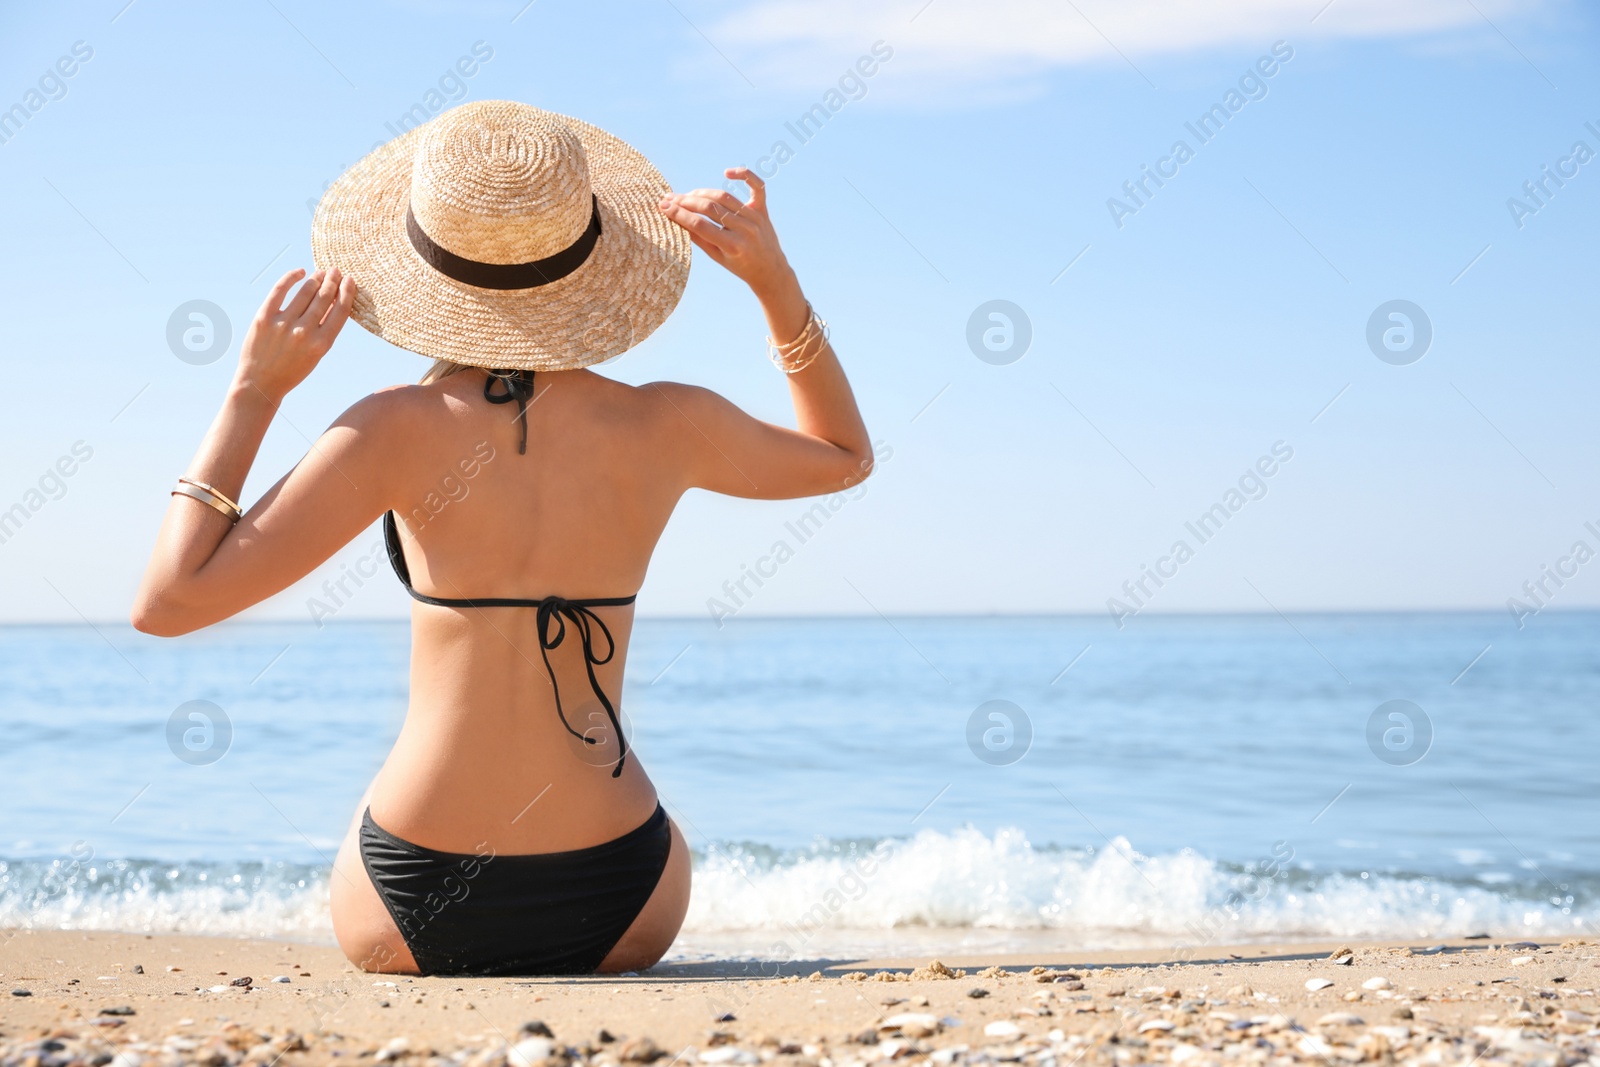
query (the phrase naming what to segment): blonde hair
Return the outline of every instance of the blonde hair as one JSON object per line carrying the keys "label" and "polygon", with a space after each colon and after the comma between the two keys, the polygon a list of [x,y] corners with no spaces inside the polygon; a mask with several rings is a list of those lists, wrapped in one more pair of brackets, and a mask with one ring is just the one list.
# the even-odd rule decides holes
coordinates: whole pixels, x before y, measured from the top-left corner
{"label": "blonde hair", "polygon": [[433,364],[420,380],[418,384],[427,385],[460,372],[476,369],[468,365],[441,358],[436,358]]}

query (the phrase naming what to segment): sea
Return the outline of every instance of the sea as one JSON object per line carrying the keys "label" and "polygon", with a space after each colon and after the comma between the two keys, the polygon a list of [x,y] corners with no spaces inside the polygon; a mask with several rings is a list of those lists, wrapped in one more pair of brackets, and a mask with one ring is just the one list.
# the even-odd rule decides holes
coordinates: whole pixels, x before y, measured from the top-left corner
{"label": "sea", "polygon": [[[1105,617],[879,617],[638,620],[622,698],[634,747],[693,847],[693,903],[671,959],[896,957],[1135,948],[1186,959],[1257,941],[1592,936],[1600,925],[1600,613],[1550,611],[1518,623],[1506,613],[1137,616],[1119,628]],[[407,624],[339,619],[323,624],[231,623],[173,641],[110,625],[0,626],[0,927],[243,935],[332,944],[327,902],[329,865],[357,802],[397,734],[407,705]]]}

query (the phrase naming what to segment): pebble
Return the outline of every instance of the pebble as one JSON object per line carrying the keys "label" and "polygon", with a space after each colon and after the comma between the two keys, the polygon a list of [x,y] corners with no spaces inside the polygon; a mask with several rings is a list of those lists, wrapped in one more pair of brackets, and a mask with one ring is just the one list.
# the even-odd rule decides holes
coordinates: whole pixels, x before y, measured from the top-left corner
{"label": "pebble", "polygon": [[1334,985],[1333,981],[1323,978],[1312,978],[1305,981],[1305,988],[1309,991],[1317,991],[1328,988]]}
{"label": "pebble", "polygon": [[100,1014],[107,1016],[132,1016],[136,1014],[135,1009],[130,1006],[116,1006],[100,1009]]}
{"label": "pebble", "polygon": [[661,1057],[665,1054],[650,1037],[636,1037],[628,1040],[621,1045],[618,1055],[623,1062],[634,1063],[649,1063]]}
{"label": "pebble", "polygon": [[975,987],[968,990],[966,995],[970,998],[979,999],[986,997],[990,995],[987,989],[980,987]]}
{"label": "pebble", "polygon": [[142,965],[136,964],[132,969],[132,973],[137,974],[144,974],[145,970]]}
{"label": "pebble", "polygon": [[916,1038],[930,1036],[939,1032],[942,1024],[938,1017],[932,1014],[908,1012],[891,1016],[878,1023],[876,1029],[883,1032],[898,1032],[908,1037]]}
{"label": "pebble", "polygon": [[755,1053],[732,1046],[724,1046],[699,1053],[698,1061],[702,1063],[750,1065],[760,1063],[760,1058]]}
{"label": "pebble", "polygon": [[554,1041],[544,1037],[530,1036],[518,1041],[507,1053],[507,1067],[541,1067],[559,1059],[557,1047]]}
{"label": "pebble", "polygon": [[290,976],[282,975],[275,976],[270,980],[274,983],[287,984],[291,982]]}
{"label": "pebble", "polygon": [[550,1028],[541,1020],[531,1020],[525,1022],[521,1025],[519,1033],[523,1035],[534,1036],[553,1039],[554,1035]]}
{"label": "pebble", "polygon": [[1144,1022],[1138,1027],[1138,1032],[1142,1033],[1150,1031],[1156,1031],[1169,1032],[1175,1029],[1175,1024],[1170,1021],[1162,1019],[1152,1019]]}
{"label": "pebble", "polygon": [[732,1022],[737,1021],[735,1015],[731,1012],[723,1012],[714,1017],[713,1022]]}
{"label": "pebble", "polygon": [[1512,959],[1510,963],[1514,966],[1520,966],[1529,964],[1534,961],[1534,957],[1530,956],[1520,956]]}
{"label": "pebble", "polygon": [[1386,977],[1376,976],[1366,980],[1362,985],[1363,989],[1374,991],[1385,990],[1389,990],[1393,988],[1392,984]]}
{"label": "pebble", "polygon": [[31,990],[16,988],[11,991],[11,995],[18,997],[29,997],[34,995]]}
{"label": "pebble", "polygon": [[411,1052],[411,1046],[409,1040],[403,1036],[394,1037],[378,1051],[374,1058],[379,1062],[385,1062],[405,1056]]}
{"label": "pebble", "polygon": [[1002,1038],[1014,1038],[1020,1036],[1022,1031],[1015,1023],[1008,1020],[998,1020],[986,1024],[984,1028],[984,1036]]}
{"label": "pebble", "polygon": [[1331,1012],[1317,1019],[1317,1026],[1357,1026],[1364,1025],[1364,1020],[1351,1012]]}
{"label": "pebble", "polygon": [[1297,1043],[1297,1049],[1306,1056],[1324,1059],[1331,1058],[1332,1048],[1325,1039],[1318,1035],[1308,1035],[1302,1037]]}

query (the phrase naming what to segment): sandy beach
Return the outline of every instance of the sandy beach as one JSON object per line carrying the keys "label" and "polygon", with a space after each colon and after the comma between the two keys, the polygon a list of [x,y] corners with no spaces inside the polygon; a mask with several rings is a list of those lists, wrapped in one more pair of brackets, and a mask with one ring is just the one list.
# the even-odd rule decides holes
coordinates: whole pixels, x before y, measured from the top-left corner
{"label": "sandy beach", "polygon": [[415,979],[359,973],[330,947],[262,940],[16,930],[0,950],[0,1064],[14,1065],[304,1064],[361,1061],[497,1065],[752,1064],[841,1067],[891,1060],[940,1064],[1014,1062],[1060,1067],[1073,1064],[1346,1062],[1511,1063],[1559,1067],[1600,1062],[1600,945],[1594,941],[1313,944],[1207,947],[1207,959],[1172,965],[1155,952],[1101,952],[1030,958],[679,963],[634,976],[568,979]]}

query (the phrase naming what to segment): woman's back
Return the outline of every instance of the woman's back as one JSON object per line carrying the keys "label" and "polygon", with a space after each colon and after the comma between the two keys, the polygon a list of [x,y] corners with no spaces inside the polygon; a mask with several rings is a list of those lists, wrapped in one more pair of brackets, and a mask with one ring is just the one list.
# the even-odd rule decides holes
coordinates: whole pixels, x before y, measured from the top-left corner
{"label": "woman's back", "polygon": [[[642,584],[652,550],[684,487],[671,422],[681,420],[658,387],[635,388],[583,370],[537,374],[525,416],[513,404],[491,405],[484,397],[486,375],[468,370],[426,385],[396,390],[386,407],[412,430],[408,454],[395,459],[409,475],[401,496],[415,503],[394,508],[413,585],[419,592],[449,599],[560,597],[569,600],[629,596]],[[621,776],[610,776],[621,748],[587,674],[583,629],[571,614],[549,614],[544,633],[556,647],[541,649],[539,612],[533,607],[487,607],[463,610],[414,604],[410,711],[400,738],[373,791],[372,806],[380,825],[418,844],[447,851],[468,851],[484,841],[501,853],[557,852],[607,841],[638,825],[655,805],[654,792],[637,759],[625,760]],[[620,710],[633,607],[599,606],[580,618],[587,628],[598,686]],[[557,714],[553,672],[567,722],[590,741],[572,737]],[[519,453],[521,417],[527,421],[526,452]]]}

